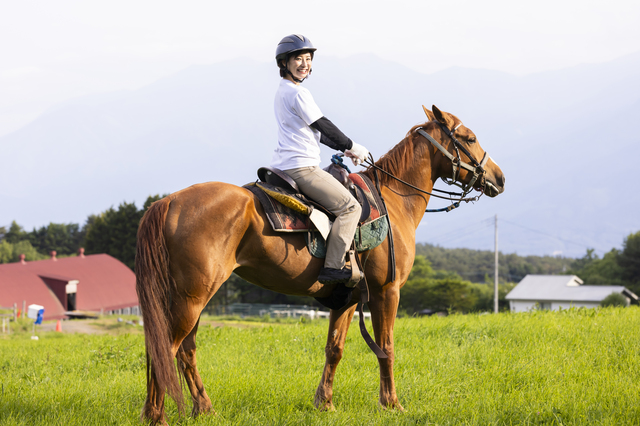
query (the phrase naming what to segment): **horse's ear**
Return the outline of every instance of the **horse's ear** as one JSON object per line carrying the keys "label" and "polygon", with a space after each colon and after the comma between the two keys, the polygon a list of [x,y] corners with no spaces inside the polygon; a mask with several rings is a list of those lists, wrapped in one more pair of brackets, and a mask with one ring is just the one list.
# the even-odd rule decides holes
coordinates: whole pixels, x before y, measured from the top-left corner
{"label": "horse's ear", "polygon": [[422,106],[424,111],[430,122],[431,121],[435,121],[436,119],[432,111],[428,110],[423,104]]}
{"label": "horse's ear", "polygon": [[454,125],[454,121],[452,117],[448,113],[440,111],[435,105],[432,105],[433,112],[435,117],[440,123],[444,124],[447,128],[452,129]]}

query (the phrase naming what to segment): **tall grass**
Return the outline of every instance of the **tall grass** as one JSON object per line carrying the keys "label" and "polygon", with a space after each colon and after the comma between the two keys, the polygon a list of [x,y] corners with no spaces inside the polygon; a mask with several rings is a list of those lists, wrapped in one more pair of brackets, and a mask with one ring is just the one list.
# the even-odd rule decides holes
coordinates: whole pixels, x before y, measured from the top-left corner
{"label": "tall grass", "polygon": [[[179,419],[173,402],[166,404],[170,424],[197,425],[352,425],[369,424],[466,425],[575,424],[640,425],[640,334],[640,309],[634,307],[519,314],[477,315],[397,319],[395,330],[396,354],[395,372],[399,398],[406,412],[381,410],[377,404],[379,372],[376,359],[361,338],[356,323],[350,330],[334,388],[335,412],[318,412],[313,406],[313,397],[323,366],[327,321],[288,324],[260,324],[248,327],[212,327],[202,324],[198,336],[198,367],[218,415]],[[146,392],[142,335],[98,336],[43,333],[38,341],[31,341],[27,335],[0,339],[0,425],[118,425],[137,424]]]}

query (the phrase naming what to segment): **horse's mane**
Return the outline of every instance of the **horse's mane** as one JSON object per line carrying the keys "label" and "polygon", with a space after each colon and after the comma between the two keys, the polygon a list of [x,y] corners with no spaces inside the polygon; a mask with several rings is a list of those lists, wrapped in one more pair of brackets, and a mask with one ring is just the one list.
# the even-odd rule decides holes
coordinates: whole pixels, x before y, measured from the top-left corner
{"label": "horse's mane", "polygon": [[[418,129],[427,127],[430,123],[416,125],[409,130],[404,138],[389,151],[385,154],[381,156],[379,160],[375,163],[378,167],[394,176],[403,176],[414,164],[414,159],[417,154],[421,154],[426,144],[415,144],[415,134]],[[387,185],[395,180],[385,173],[378,173],[381,185]],[[371,166],[361,173],[375,182],[375,169]]]}

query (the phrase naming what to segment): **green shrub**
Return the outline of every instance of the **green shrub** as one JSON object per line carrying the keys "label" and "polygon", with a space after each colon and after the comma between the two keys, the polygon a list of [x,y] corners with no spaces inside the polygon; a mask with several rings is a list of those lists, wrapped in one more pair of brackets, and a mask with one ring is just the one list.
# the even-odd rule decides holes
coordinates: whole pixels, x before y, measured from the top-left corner
{"label": "green shrub", "polygon": [[614,292],[607,296],[600,304],[600,306],[605,307],[613,306],[614,307],[624,307],[628,306],[628,302],[626,297],[620,293]]}

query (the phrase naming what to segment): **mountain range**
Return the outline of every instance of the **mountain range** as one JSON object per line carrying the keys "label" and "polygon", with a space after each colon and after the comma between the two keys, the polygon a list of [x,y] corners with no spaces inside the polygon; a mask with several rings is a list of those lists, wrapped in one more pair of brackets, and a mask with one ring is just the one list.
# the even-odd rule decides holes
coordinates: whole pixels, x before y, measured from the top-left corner
{"label": "mountain range", "polygon": [[[506,191],[494,200],[486,197],[448,213],[426,214],[417,232],[417,241],[449,247],[493,249],[495,218],[497,214],[499,250],[506,253],[581,256],[591,247],[600,255],[614,247],[620,247],[625,236],[640,229],[640,197],[633,193],[638,174],[634,167],[640,156],[640,133],[636,130],[640,116],[640,52],[609,62],[521,76],[481,69],[452,68],[432,74],[424,74],[366,53],[346,58],[317,57],[310,78],[305,82],[324,114],[352,139],[368,148],[377,159],[402,139],[411,126],[426,121],[421,105],[434,106],[458,116],[478,137],[479,142],[506,174]],[[0,171],[0,226],[15,220],[27,228],[50,223],[84,222],[89,214],[95,214],[124,201],[142,204],[147,195],[169,193],[199,182],[220,181],[242,184],[255,180],[257,167],[269,164],[275,144],[276,132],[272,103],[279,79],[275,64],[239,59],[233,61],[193,66],[137,90],[97,94],[68,101],[56,106],[19,130],[0,138],[3,159]],[[333,151],[323,146],[323,165],[327,164]],[[429,207],[443,207],[443,203],[433,200]]]}

